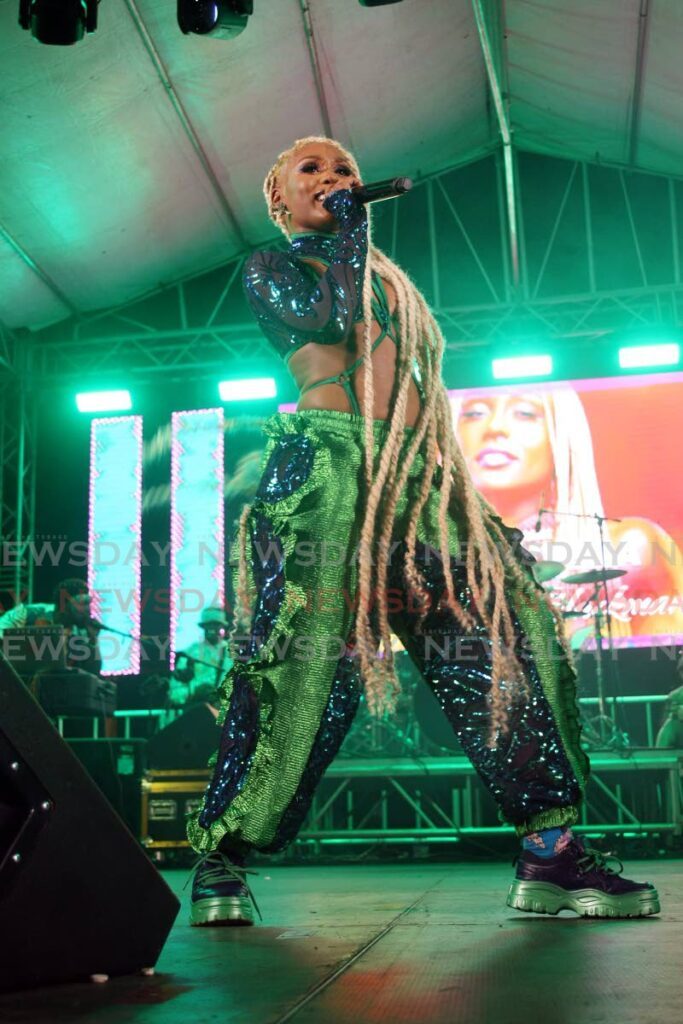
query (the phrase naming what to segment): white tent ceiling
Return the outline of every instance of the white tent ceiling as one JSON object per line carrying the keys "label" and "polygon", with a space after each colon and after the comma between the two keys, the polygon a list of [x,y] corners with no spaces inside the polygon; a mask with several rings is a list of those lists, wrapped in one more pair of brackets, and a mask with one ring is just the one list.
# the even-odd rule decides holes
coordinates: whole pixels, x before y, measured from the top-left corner
{"label": "white tent ceiling", "polygon": [[[182,35],[176,25],[174,0],[105,0],[100,7],[98,32],[71,48],[41,46],[17,25],[18,0],[0,0],[0,319],[11,327],[38,327],[73,314],[120,304],[153,289],[216,265],[274,235],[264,211],[260,182],[275,156],[295,138],[325,132],[326,116],[333,135],[356,152],[367,180],[403,173],[421,177],[477,158],[499,144],[471,0],[410,0],[375,8],[363,8],[354,0],[257,0],[246,30],[230,42]],[[503,89],[508,89],[514,145],[522,149],[679,175],[683,164],[681,120],[683,7],[679,0],[491,0],[486,9],[505,26]],[[322,84],[322,101],[318,92],[306,32],[308,8]]]}

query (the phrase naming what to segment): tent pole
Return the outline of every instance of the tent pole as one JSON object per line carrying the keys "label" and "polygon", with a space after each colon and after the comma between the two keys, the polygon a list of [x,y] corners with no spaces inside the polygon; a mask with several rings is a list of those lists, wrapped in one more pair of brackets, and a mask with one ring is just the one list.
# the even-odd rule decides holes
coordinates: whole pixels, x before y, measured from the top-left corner
{"label": "tent pole", "polygon": [[516,290],[519,286],[520,278],[519,237],[517,218],[517,198],[515,180],[512,140],[508,117],[504,104],[501,86],[494,60],[483,8],[482,0],[472,0],[474,13],[492,98],[494,105],[503,146],[504,179],[508,230],[508,237],[513,285]]}

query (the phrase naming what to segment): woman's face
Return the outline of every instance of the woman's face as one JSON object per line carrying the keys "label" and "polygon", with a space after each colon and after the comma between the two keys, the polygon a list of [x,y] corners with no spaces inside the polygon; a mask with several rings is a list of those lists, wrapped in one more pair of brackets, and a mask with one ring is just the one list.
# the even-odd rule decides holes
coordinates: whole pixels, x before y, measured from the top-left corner
{"label": "woman's face", "polygon": [[303,146],[290,156],[281,169],[274,195],[275,202],[284,202],[290,214],[288,225],[291,233],[310,231],[334,231],[337,227],[335,219],[322,205],[323,198],[332,191],[350,188],[361,183],[348,161],[333,143],[315,142]]}
{"label": "woman's face", "polygon": [[543,405],[535,394],[508,394],[466,399],[463,403],[456,426],[456,433],[475,486],[483,493],[508,489],[541,492],[547,491],[554,474],[553,459]]}

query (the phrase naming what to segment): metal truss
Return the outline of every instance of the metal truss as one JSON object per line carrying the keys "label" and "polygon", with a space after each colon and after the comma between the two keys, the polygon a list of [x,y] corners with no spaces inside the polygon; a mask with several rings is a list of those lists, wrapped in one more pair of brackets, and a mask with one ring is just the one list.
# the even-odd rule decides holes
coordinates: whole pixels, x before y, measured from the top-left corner
{"label": "metal truss", "polygon": [[[683,326],[683,282],[681,278],[679,209],[683,204],[683,184],[677,179],[515,152],[515,178],[518,182],[519,278],[517,282],[511,264],[506,172],[498,152],[472,165],[455,168],[419,182],[408,205],[390,204],[376,218],[373,236],[377,244],[406,268],[428,298],[445,332],[447,352],[456,357],[469,349],[486,350],[501,343],[532,337],[574,346],[578,338],[597,344],[610,341],[618,331]],[[78,382],[208,378],[235,366],[273,368],[279,362],[251,319],[241,289],[242,254],[226,264],[115,309],[80,316],[35,334],[32,374],[36,383],[60,385]],[[476,219],[470,209],[475,201],[484,212]],[[417,238],[416,219],[422,224]]]}
{"label": "metal truss", "polygon": [[550,340],[568,340],[582,338],[593,340],[608,339],[618,333],[664,326],[683,327],[683,286],[673,285],[601,292],[531,301],[466,308],[450,307],[439,310],[439,318],[447,336],[447,350],[456,352],[472,346],[487,346],[510,339],[511,332],[515,338],[541,335]]}
{"label": "metal truss", "polygon": [[20,354],[19,344],[16,335],[0,321],[0,386],[3,386],[18,377],[21,371]]}
{"label": "metal truss", "polygon": [[41,333],[36,338],[34,372],[36,379],[47,385],[67,384],[74,381],[105,380],[177,378],[181,380],[206,378],[224,370],[229,363],[262,360],[273,363],[273,353],[253,321],[245,317],[243,309],[238,319],[228,313],[241,299],[240,271],[243,257],[239,256],[215,271],[179,282],[124,306],[87,315]]}
{"label": "metal truss", "polygon": [[[510,833],[509,826],[501,825],[491,798],[487,795],[467,757],[335,761],[316,793],[312,807],[297,842],[318,847],[326,843],[452,843],[471,837]],[[681,780],[683,753],[675,751],[657,750],[633,753],[627,758],[597,752],[591,756],[592,775],[577,831],[637,834],[670,833],[676,836],[682,835]]]}
{"label": "metal truss", "polygon": [[[314,795],[307,818],[293,845],[319,853],[327,845],[452,844],[481,837],[510,837],[511,827],[501,823],[495,803],[465,756],[411,758],[402,756],[391,758],[338,758],[327,770]],[[630,751],[627,757],[600,751],[591,755],[591,778],[576,831],[592,834],[619,834],[630,837],[665,836],[678,843],[683,832],[681,784],[683,752],[668,750]],[[164,770],[149,770],[141,781],[141,840],[148,849],[158,851],[182,850],[188,847],[184,824],[187,815],[199,809],[210,777],[209,769]]]}
{"label": "metal truss", "polygon": [[[252,321],[237,323],[218,322],[198,327],[140,331],[84,340],[73,339],[37,348],[35,366],[36,381],[48,385],[73,382],[153,378],[201,379],[214,378],[229,366],[250,364],[276,365],[277,361],[270,346]],[[446,337],[446,353],[456,354],[477,349],[484,354],[499,344],[515,339],[543,336],[547,341],[568,343],[580,339],[590,342],[608,341],[621,332],[683,326],[683,285],[633,289],[522,302],[464,307],[442,307],[435,312]]]}
{"label": "metal truss", "polygon": [[31,600],[33,592],[33,559],[23,557],[24,546],[35,534],[36,437],[36,411],[29,392],[31,376],[31,341],[22,342],[0,322],[0,450],[3,454],[0,469],[0,589],[13,604],[22,599]]}

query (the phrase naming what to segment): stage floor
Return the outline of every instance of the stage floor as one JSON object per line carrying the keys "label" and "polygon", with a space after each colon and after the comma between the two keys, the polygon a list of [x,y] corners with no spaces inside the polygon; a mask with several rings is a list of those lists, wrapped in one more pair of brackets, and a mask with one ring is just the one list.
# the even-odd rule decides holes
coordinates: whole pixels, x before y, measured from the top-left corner
{"label": "stage floor", "polygon": [[[265,920],[253,929],[191,929],[187,924],[188,889],[182,889],[188,873],[173,871],[164,875],[183,901],[183,908],[159,961],[156,976],[119,978],[102,985],[86,983],[0,996],[0,1019],[5,1024],[95,1024],[283,1024],[292,1020],[296,1024],[516,1024],[533,1020],[564,1024],[656,1024],[681,1018],[681,950],[683,946],[682,861],[635,861],[625,865],[626,875],[656,883],[664,906],[660,917],[621,921],[586,921],[569,914],[554,918],[517,913],[503,904],[513,869],[502,864],[449,864],[261,868],[253,886]],[[36,927],[49,927],[49,922],[36,921]]]}

